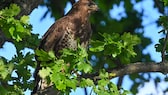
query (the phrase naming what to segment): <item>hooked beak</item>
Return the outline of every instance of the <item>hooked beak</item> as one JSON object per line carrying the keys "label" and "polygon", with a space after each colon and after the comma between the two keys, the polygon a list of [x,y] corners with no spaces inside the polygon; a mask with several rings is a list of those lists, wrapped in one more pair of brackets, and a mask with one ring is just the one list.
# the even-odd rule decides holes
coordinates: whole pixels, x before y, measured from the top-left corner
{"label": "hooked beak", "polygon": [[90,6],[90,10],[94,11],[98,11],[99,9],[99,8],[93,1]]}

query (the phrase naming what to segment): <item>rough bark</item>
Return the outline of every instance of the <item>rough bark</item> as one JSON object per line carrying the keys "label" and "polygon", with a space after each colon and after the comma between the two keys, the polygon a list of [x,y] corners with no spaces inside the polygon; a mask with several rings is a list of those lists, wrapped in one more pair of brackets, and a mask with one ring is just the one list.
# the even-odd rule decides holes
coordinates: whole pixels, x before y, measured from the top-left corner
{"label": "rough bark", "polygon": [[[113,78],[122,76],[127,75],[133,74],[136,73],[140,73],[155,72],[159,72],[164,74],[168,73],[168,62],[154,63],[156,62],[135,62],[137,63],[132,63],[120,68],[110,69],[107,70],[107,71],[109,74],[109,78]],[[98,76],[98,72],[97,72],[93,74],[86,74],[79,77],[83,77],[88,78],[95,80],[96,81],[100,79],[99,74]]]}

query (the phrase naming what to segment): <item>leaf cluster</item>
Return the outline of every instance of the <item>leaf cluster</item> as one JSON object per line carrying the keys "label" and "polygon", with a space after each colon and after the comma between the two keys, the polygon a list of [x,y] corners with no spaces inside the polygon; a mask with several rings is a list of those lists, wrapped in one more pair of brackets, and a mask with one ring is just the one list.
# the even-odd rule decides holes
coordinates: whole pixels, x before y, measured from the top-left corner
{"label": "leaf cluster", "polygon": [[1,64],[0,72],[0,76],[1,84],[3,85],[0,85],[0,89],[3,94],[1,95],[7,95],[11,93],[14,93],[11,95],[15,94],[13,95],[21,94],[28,89],[32,89],[33,85],[32,86],[33,80],[31,80],[31,67],[34,67],[34,61],[32,60],[34,56],[34,54],[28,53],[25,55],[24,55],[21,53],[19,53],[19,54],[12,58],[13,59],[9,61],[4,58],[0,58],[0,66]]}
{"label": "leaf cluster", "polygon": [[43,64],[41,64],[42,68],[39,72],[39,74],[42,78],[47,80],[47,83],[51,84],[50,83],[50,82],[54,83],[54,87],[58,90],[63,94],[65,94],[65,93],[69,95],[70,94],[72,88],[75,91],[77,87],[82,87],[82,88],[86,87],[90,87],[92,88],[92,92],[89,93],[95,93],[101,95],[120,95],[125,95],[129,93],[128,91],[124,90],[122,92],[118,90],[117,86],[111,82],[110,82],[108,73],[103,70],[104,71],[100,71],[100,73],[99,77],[101,78],[98,82],[98,84],[95,84],[94,80],[89,78],[85,78],[79,77],[82,75],[86,73],[91,73],[93,72],[92,67],[89,61],[88,60],[88,55],[85,49],[78,45],[78,46],[77,50],[67,49],[62,50],[61,52],[63,53],[58,60],[57,56],[56,58],[53,51],[47,52],[46,52],[42,50],[36,50],[36,55],[38,56],[38,60]]}
{"label": "leaf cluster", "polygon": [[95,52],[99,52],[103,51],[104,56],[105,55],[109,55],[113,57],[111,58],[115,58],[119,57],[122,63],[128,63],[130,62],[130,58],[135,56],[136,54],[134,50],[133,49],[135,45],[140,44],[140,40],[136,35],[132,35],[129,33],[124,33],[124,34],[120,36],[119,34],[115,33],[112,34],[112,35],[105,33],[103,34],[101,34],[104,39],[104,41],[98,41],[100,40],[92,41],[92,48],[91,46],[90,51]]}
{"label": "leaf cluster", "polygon": [[18,6],[15,4],[11,4],[9,7],[9,8],[2,9],[0,12],[0,25],[1,25],[0,27],[7,37],[7,38],[12,39],[13,39],[18,42],[21,41],[22,41],[22,39],[26,36],[30,36],[30,33],[31,27],[28,23],[28,21],[29,17],[27,16],[22,16],[19,20],[15,19],[15,15],[16,16],[19,14],[20,10],[19,6]]}
{"label": "leaf cluster", "polygon": [[19,19],[17,16],[20,12],[20,8],[19,6],[15,4],[11,4],[10,6],[0,10],[0,28],[4,35],[6,39],[14,45],[16,49],[16,55],[13,56],[11,60],[7,59],[3,57],[0,57],[0,85],[0,91],[2,95],[6,95],[10,94],[15,95],[21,95],[25,93],[23,92],[29,89],[31,90],[33,87],[32,73],[31,70],[35,66],[34,63],[35,63],[34,58],[34,54],[29,52],[23,53],[24,49],[26,48],[30,49],[34,49],[38,46],[39,42],[38,35],[36,34],[31,33],[32,27],[29,23],[29,16],[21,16]]}
{"label": "leaf cluster", "polygon": [[165,36],[159,39],[159,43],[155,45],[156,50],[157,52],[161,52],[162,54],[162,60],[166,60],[163,58],[164,55],[167,61],[168,55],[168,46],[167,48],[168,44],[168,24],[167,19],[168,21],[168,16],[160,16],[159,20],[159,24],[164,28],[160,31],[159,32],[159,33],[165,35]]}

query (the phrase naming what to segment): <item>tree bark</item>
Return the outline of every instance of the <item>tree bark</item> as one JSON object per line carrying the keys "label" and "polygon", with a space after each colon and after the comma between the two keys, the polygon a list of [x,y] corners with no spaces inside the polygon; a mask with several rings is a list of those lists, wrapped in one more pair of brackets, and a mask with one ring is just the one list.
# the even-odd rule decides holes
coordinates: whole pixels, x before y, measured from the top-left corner
{"label": "tree bark", "polygon": [[[109,74],[109,78],[113,78],[122,76],[131,74],[136,73],[140,73],[155,72],[159,72],[164,74],[168,73],[168,62],[154,63],[156,62],[135,62],[137,63],[132,63],[120,68],[110,69],[107,70],[107,71]],[[100,79],[99,74],[97,71],[96,73],[92,74],[86,74],[79,76],[81,77],[93,79],[95,82]]]}
{"label": "tree bark", "polygon": [[39,7],[37,6],[41,4],[43,0],[2,0],[4,1],[0,1],[0,9],[2,9],[9,6],[10,4],[14,3],[18,5],[19,7],[20,5],[21,11],[19,15],[19,17],[23,15],[28,15],[32,12],[34,8],[35,8]]}

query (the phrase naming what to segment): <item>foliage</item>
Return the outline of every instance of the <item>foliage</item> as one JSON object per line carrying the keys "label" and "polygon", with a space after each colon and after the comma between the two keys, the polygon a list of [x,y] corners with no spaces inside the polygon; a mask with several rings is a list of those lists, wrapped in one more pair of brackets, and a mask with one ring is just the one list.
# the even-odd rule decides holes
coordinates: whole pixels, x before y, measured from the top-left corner
{"label": "foliage", "polygon": [[122,63],[130,63],[130,57],[134,57],[136,54],[133,49],[133,45],[134,46],[138,44],[140,44],[140,40],[135,34],[134,36],[129,33],[124,33],[124,34],[120,36],[119,34],[114,33],[112,34],[116,36],[113,36],[106,33],[105,33],[103,34],[102,35],[103,39],[104,37],[104,41],[98,41],[100,40],[92,41],[92,47],[89,49],[93,52],[98,52],[103,51],[104,55],[109,55],[113,57],[114,58],[119,57]]}
{"label": "foliage", "polygon": [[[35,67],[36,63],[34,57],[35,54],[39,56],[38,59],[42,61],[41,67],[43,68],[39,71],[39,75],[43,78],[47,78],[48,82],[54,82],[55,88],[59,90],[63,93],[69,93],[73,90],[76,90],[77,87],[83,87],[81,88],[89,87],[92,89],[91,94],[95,93],[99,95],[126,95],[131,93],[135,94],[138,92],[138,88],[150,79],[154,79],[157,88],[157,83],[161,80],[160,77],[152,78],[150,74],[145,73],[128,75],[133,84],[129,92],[121,88],[116,86],[117,85],[110,81],[109,76],[112,76],[105,70],[121,67],[127,64],[140,61],[141,62],[153,61],[149,54],[144,54],[143,51],[146,47],[152,43],[150,39],[144,36],[144,29],[146,26],[142,24],[144,15],[142,11],[135,10],[133,6],[142,1],[140,0],[125,0],[113,0],[109,1],[105,0],[95,0],[101,10],[93,15],[90,20],[92,22],[93,34],[89,48],[88,52],[79,45],[77,50],[65,49],[59,52],[63,53],[60,58],[56,58],[53,51],[47,52],[40,50],[36,50],[39,43],[38,34],[31,33],[32,27],[29,23],[29,17],[24,15],[25,16],[17,16],[21,11],[20,7],[15,4],[11,4],[10,6],[0,10],[0,28],[4,33],[6,38],[15,46],[17,53],[11,60],[7,59],[3,57],[0,57],[0,92],[2,95],[6,95],[10,94],[14,95],[23,94],[27,89],[32,90],[33,86],[33,80],[32,76],[31,69]],[[156,23],[164,28],[158,33],[162,33],[164,35],[158,42],[155,46],[157,52],[165,54],[167,61],[168,48],[166,47],[168,42],[166,40],[166,36],[168,27],[167,16],[163,15],[159,19]],[[52,14],[56,19],[60,17],[64,14],[64,9],[67,3],[67,0],[47,0],[40,6],[47,6],[48,8],[47,12],[42,16],[45,17],[48,12],[52,12]],[[154,7],[158,9],[160,13],[164,14],[164,6],[158,6],[162,4],[168,6],[167,0],[161,0],[164,2],[157,2],[157,0],[154,0]],[[115,17],[111,16],[110,12],[116,7],[120,7],[119,6],[124,8],[124,11]],[[95,81],[94,79],[81,77],[82,75],[87,74],[93,74],[97,72],[99,73],[100,80]],[[23,54],[23,50],[26,48],[36,51],[32,53],[28,52]],[[146,79],[145,75],[150,76]],[[121,15],[125,13],[125,16]],[[162,92],[166,92],[166,90]]]}
{"label": "foliage", "polygon": [[[156,50],[157,52],[161,52],[162,54],[165,53],[163,54],[167,57],[165,57],[167,60],[168,56],[168,47],[165,46],[168,46],[168,41],[167,43],[168,37],[168,33],[167,35],[168,29],[168,24],[167,19],[168,21],[168,16],[160,16],[159,21],[161,26],[162,24],[163,28],[159,33],[161,33],[167,36],[165,37],[163,37],[159,39],[159,43],[155,45]],[[163,55],[162,56],[163,58]]]}
{"label": "foliage", "polygon": [[165,6],[168,6],[168,1],[166,0],[161,0],[163,1]]}
{"label": "foliage", "polygon": [[25,93],[22,93],[28,89],[32,89],[33,85],[33,81],[31,78],[32,76],[31,72],[31,68],[35,66],[35,62],[33,58],[34,58],[34,54],[28,52],[25,54],[22,53],[22,49],[23,50],[26,48],[35,49],[38,45],[39,41],[38,36],[37,34],[32,34],[31,31],[32,28],[30,24],[29,23],[29,17],[27,16],[23,16],[17,19],[17,16],[20,12],[20,7],[15,4],[11,4],[8,9],[7,7],[1,10],[0,11],[0,29],[2,30],[8,40],[9,39],[15,45],[17,52],[17,54],[10,60],[7,59],[3,57],[0,57],[0,81],[0,90],[2,95],[6,95],[10,94],[14,95],[23,94]]}
{"label": "foliage", "polygon": [[42,68],[39,72],[39,75],[43,78],[48,80],[48,83],[53,82],[55,86],[55,88],[62,92],[63,93],[70,93],[71,91],[71,89],[76,90],[77,87],[83,87],[81,88],[87,87],[91,87],[93,91],[93,92],[90,93],[95,93],[101,95],[124,95],[125,95],[131,92],[124,90],[121,93],[118,89],[116,85],[111,82],[110,82],[108,73],[104,70],[100,71],[100,75],[98,76],[102,79],[99,80],[97,85],[95,84],[93,79],[87,78],[80,78],[81,75],[87,73],[92,73],[92,67],[87,57],[88,57],[86,50],[79,45],[77,49],[78,50],[65,49],[62,51],[61,52],[63,53],[59,59],[55,57],[54,52],[51,51],[49,52],[48,53],[42,50],[36,50],[36,53],[39,59],[40,60],[41,60],[43,64],[41,64]]}
{"label": "foliage", "polygon": [[21,39],[25,36],[30,35],[30,31],[31,27],[28,25],[28,21],[29,17],[27,16],[22,16],[20,19],[20,20],[15,19],[14,16],[18,15],[18,14],[20,11],[19,5],[18,7],[16,4],[12,4],[8,7],[10,8],[6,8],[0,11],[0,18],[1,16],[0,22],[2,31],[5,31],[5,35],[9,38],[11,38],[18,42],[23,40]]}

